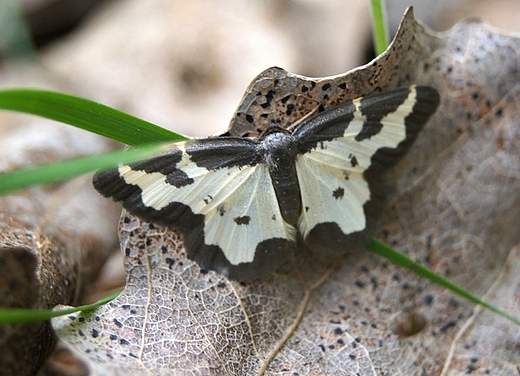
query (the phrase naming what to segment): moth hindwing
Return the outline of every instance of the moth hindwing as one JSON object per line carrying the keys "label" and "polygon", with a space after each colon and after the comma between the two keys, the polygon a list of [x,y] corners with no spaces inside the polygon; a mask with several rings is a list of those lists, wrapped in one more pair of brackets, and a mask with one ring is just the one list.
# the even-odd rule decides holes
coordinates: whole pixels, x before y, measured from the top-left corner
{"label": "moth hindwing", "polygon": [[104,195],[122,203],[126,209],[146,220],[178,229],[183,233],[188,256],[204,268],[220,271],[234,278],[254,278],[274,269],[302,244],[320,245],[320,249],[344,250],[349,241],[367,230],[366,205],[372,197],[366,171],[390,166],[404,153],[439,104],[439,96],[436,90],[427,86],[413,86],[392,90],[356,99],[326,110],[302,122],[291,132],[274,126],[258,139],[221,137],[192,140],[175,144],[170,150],[143,162],[120,166],[116,169],[97,173],[93,181],[95,188]]}

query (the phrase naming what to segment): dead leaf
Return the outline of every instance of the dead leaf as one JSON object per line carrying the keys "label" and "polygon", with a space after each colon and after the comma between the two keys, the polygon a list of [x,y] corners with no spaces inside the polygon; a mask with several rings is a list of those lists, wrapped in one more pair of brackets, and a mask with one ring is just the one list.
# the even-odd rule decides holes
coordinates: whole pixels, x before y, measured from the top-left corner
{"label": "dead leaf", "polygon": [[[113,302],[91,314],[77,314],[52,320],[58,336],[88,363],[95,375],[212,374],[388,375],[457,374],[476,371],[489,374],[516,375],[520,362],[518,347],[520,332],[515,325],[363,250],[353,250],[335,271],[302,256],[299,273],[295,269],[259,282],[244,283],[229,281],[213,272],[204,271],[186,258],[179,234],[126,215],[122,223],[122,248],[128,273],[126,290]],[[342,101],[370,92],[415,83],[429,84],[441,91],[441,108],[420,136],[410,153],[385,179],[391,203],[380,220],[379,237],[449,279],[513,315],[520,316],[518,273],[520,232],[516,230],[520,207],[519,137],[515,119],[518,108],[520,39],[475,21],[464,21],[445,33],[429,32],[414,20],[412,10],[407,11],[398,34],[388,51],[376,60],[343,76],[315,80],[307,79],[276,69],[267,70],[248,90],[230,131],[240,134],[252,131],[241,119],[248,115],[261,120],[261,111],[250,97],[279,87],[273,100],[279,110],[266,114],[274,118],[290,101],[302,117],[318,105],[327,106],[341,99],[322,97],[322,85],[349,86]],[[293,87],[315,83],[316,95],[305,97],[290,94]],[[421,325],[405,332],[394,329],[406,317],[421,318]]]}
{"label": "dead leaf", "polygon": [[[0,197],[0,308],[52,309],[56,304],[77,304],[88,286],[96,276],[112,248],[113,243],[110,231],[111,216],[106,204],[92,189],[89,177],[83,177],[78,180]],[[65,125],[39,120],[40,124],[33,123],[22,125],[13,121],[4,121],[1,128],[2,136],[0,140],[0,171],[81,155],[100,152],[101,146],[96,145],[94,136]],[[0,374],[35,374],[54,347],[56,340],[48,321],[29,324],[0,325]]]}

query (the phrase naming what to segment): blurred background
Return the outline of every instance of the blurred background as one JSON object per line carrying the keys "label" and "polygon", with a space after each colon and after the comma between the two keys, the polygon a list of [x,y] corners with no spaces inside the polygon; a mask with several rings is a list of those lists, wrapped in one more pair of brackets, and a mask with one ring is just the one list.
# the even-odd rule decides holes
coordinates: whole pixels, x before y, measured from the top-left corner
{"label": "blurred background", "polygon": [[[373,59],[369,0],[222,0],[217,2],[210,0],[0,0],[0,88],[11,86],[42,87],[78,95],[101,102],[189,136],[204,136],[223,132],[247,86],[255,76],[268,67],[276,65],[295,73],[310,76],[326,76],[339,74]],[[454,0],[414,1],[388,0],[386,4],[391,36],[395,33],[401,17],[407,6],[414,5],[416,17],[431,28],[438,31],[445,30],[466,16],[476,16],[500,28],[512,30],[520,26],[520,3],[516,0]]]}

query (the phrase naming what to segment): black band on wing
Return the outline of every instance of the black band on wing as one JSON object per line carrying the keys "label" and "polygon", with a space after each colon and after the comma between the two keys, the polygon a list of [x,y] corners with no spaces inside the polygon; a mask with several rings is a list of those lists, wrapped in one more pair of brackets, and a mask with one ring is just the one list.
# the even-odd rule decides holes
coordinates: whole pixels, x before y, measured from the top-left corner
{"label": "black band on wing", "polygon": [[346,129],[354,116],[355,108],[351,100],[350,101],[324,111],[304,122],[293,132],[293,136],[299,139],[299,153],[305,153],[316,148],[320,142],[333,140],[343,136]]}
{"label": "black band on wing", "polygon": [[[419,133],[423,128],[425,124],[437,109],[440,99],[438,92],[434,88],[427,86],[416,86],[416,99],[411,113],[405,118],[406,138],[395,148],[383,148],[378,150],[372,157],[372,170],[391,167],[397,163],[402,156],[406,154],[411,146],[415,141]],[[407,88],[393,90],[392,92],[398,90],[407,90]]]}
{"label": "black band on wing", "polygon": [[221,138],[213,138],[193,140],[186,143],[186,151],[190,158],[197,166],[205,168],[209,170],[214,170],[226,167],[241,167],[247,165],[253,166],[261,161],[262,154],[259,148],[259,142],[246,138],[226,137]]}

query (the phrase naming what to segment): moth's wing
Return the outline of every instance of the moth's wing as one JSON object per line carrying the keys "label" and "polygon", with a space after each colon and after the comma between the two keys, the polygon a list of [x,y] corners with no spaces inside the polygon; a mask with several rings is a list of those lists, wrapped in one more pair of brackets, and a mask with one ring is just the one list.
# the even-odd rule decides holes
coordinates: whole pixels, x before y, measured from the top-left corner
{"label": "moth's wing", "polygon": [[294,229],[283,221],[267,167],[262,162],[262,156],[257,147],[257,142],[242,138],[211,138],[184,142],[173,145],[171,150],[146,161],[130,165],[122,165],[116,170],[97,173],[94,178],[94,187],[104,195],[122,203],[127,210],[149,221],[177,228],[183,233],[188,256],[198,262],[201,267],[216,270],[240,277],[263,272],[258,263],[267,261],[271,256],[273,262],[286,256],[282,255],[294,241]]}
{"label": "moth's wing", "polygon": [[435,89],[425,86],[410,86],[360,98],[325,111],[301,125],[293,134],[299,139],[301,145],[296,164],[302,199],[303,210],[299,220],[299,229],[305,239],[313,229],[328,229],[325,238],[338,238],[338,243],[342,243],[344,236],[362,231],[367,227],[364,206],[371,197],[369,187],[364,174],[369,168],[387,166],[392,164],[404,153],[424,124],[437,108],[439,97]]}

